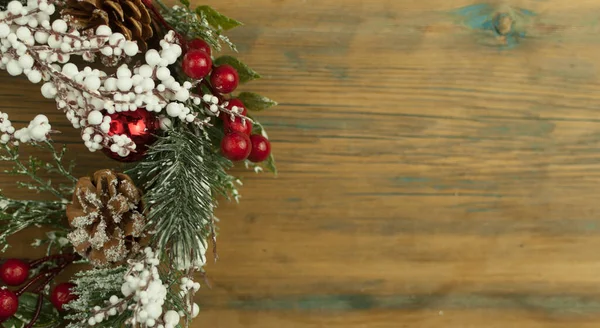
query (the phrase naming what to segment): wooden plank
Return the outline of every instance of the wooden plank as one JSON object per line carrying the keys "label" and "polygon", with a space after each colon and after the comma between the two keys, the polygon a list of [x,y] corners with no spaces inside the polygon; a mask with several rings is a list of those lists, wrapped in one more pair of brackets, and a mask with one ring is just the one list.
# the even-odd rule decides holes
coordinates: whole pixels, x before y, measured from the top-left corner
{"label": "wooden plank", "polygon": [[[596,191],[600,178],[600,118],[596,117],[600,96],[597,59],[600,49],[597,1],[449,1],[337,0],[321,1],[213,0],[205,2],[247,24],[230,35],[239,46],[241,58],[265,77],[243,89],[260,92],[282,103],[276,110],[256,114],[269,131],[281,173],[277,179],[235,169],[245,180],[241,205],[221,204],[220,261],[207,267],[213,289],[203,288],[198,299],[204,310],[194,327],[525,327],[595,327],[600,321],[600,254],[600,219]],[[69,144],[80,175],[115,164],[98,154],[87,153],[67,121],[26,81],[1,74],[1,106],[19,126],[39,112],[50,113],[54,126],[66,133],[57,138]],[[498,36],[489,26],[506,15],[514,22],[510,31]],[[10,188],[11,178],[0,175],[0,186],[19,197],[31,196]],[[28,233],[10,254],[27,255]]]}

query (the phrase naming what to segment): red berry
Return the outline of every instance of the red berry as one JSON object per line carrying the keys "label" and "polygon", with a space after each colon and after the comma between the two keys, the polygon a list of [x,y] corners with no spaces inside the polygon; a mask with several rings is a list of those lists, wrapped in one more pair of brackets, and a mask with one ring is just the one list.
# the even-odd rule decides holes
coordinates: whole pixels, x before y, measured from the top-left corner
{"label": "red berry", "polygon": [[239,76],[237,71],[230,65],[224,64],[213,69],[210,78],[210,82],[214,89],[222,94],[227,94],[233,92],[237,88],[239,81]]}
{"label": "red berry", "polygon": [[221,150],[224,156],[225,157],[233,161],[240,161],[246,159],[250,153],[251,149],[251,145],[250,140],[248,136],[242,133],[238,132],[231,132],[225,136],[222,140],[221,145]]}
{"label": "red berry", "polygon": [[29,275],[29,264],[21,260],[17,259],[7,259],[0,267],[0,279],[7,285],[12,286],[16,286],[20,285],[26,281]]}
{"label": "red berry", "polygon": [[227,115],[224,121],[224,132],[227,134],[231,132],[239,132],[245,134],[249,136],[252,131],[252,125],[251,121],[234,115],[234,120],[231,120],[231,115]]}
{"label": "red berry", "polygon": [[7,289],[0,289],[0,318],[7,318],[13,316],[17,312],[19,304],[18,298],[15,293]]}
{"label": "red berry", "polygon": [[240,115],[245,116],[247,115],[247,110],[245,106],[242,101],[236,98],[229,100],[228,104],[226,107],[227,109],[232,110],[234,106],[238,108],[238,112],[241,107],[241,109],[243,111],[239,112]]}
{"label": "red berry", "polygon": [[50,299],[53,305],[60,311],[64,310],[63,305],[64,305],[78,298],[77,294],[74,294],[72,290],[75,286],[74,284],[70,283],[61,283],[56,286],[53,290],[50,296]]}
{"label": "red berry", "polygon": [[198,49],[192,49],[187,52],[183,58],[182,67],[185,74],[194,79],[199,79],[203,78],[209,74],[211,70],[212,66],[212,61],[210,55],[203,51]]}
{"label": "red berry", "polygon": [[248,157],[249,160],[253,162],[261,162],[265,160],[269,157],[271,149],[271,145],[267,138],[261,135],[255,134],[250,136],[250,139],[252,147],[251,151]]}
{"label": "red berry", "polygon": [[201,39],[197,38],[192,40],[187,43],[189,49],[197,49],[205,52],[209,55],[211,55],[211,49],[208,43]]}

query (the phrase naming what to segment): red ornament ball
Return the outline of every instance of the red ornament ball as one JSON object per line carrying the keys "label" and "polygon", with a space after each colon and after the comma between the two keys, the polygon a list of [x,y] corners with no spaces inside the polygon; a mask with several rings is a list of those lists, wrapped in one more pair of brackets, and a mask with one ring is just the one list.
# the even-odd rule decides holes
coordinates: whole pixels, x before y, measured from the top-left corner
{"label": "red ornament ball", "polygon": [[267,138],[263,136],[258,134],[250,135],[251,146],[252,144],[250,155],[249,153],[248,159],[253,162],[261,162],[265,160],[269,157],[271,151],[271,147],[270,143]]}
{"label": "red ornament ball", "polygon": [[188,49],[195,49],[203,51],[209,55],[210,57],[211,53],[211,49],[208,43],[201,39],[197,38],[192,40],[187,43]]}
{"label": "red ornament ball", "polygon": [[19,304],[18,298],[15,293],[7,289],[0,289],[0,318],[6,319],[12,316],[17,312]]}
{"label": "red ornament ball", "polygon": [[105,154],[111,158],[123,162],[135,162],[140,160],[144,157],[149,145],[156,141],[156,135],[160,129],[159,121],[153,113],[149,112],[143,108],[140,108],[135,111],[120,112],[109,115],[111,119],[110,126],[108,133],[109,136],[118,135],[127,135],[136,145],[136,152],[132,152],[128,155],[123,157],[107,148],[104,149]]}
{"label": "red ornament ball", "polygon": [[26,281],[29,275],[29,264],[21,260],[17,259],[7,259],[0,267],[0,279],[7,285],[12,286],[16,286],[20,285]]}
{"label": "red ornament ball", "polygon": [[210,81],[213,88],[217,91],[222,94],[227,94],[233,92],[237,88],[239,81],[239,76],[237,71],[230,65],[224,64],[213,69],[210,77]]}
{"label": "red ornament ball", "polygon": [[240,161],[246,159],[250,153],[251,149],[251,145],[250,140],[248,135],[238,132],[231,132],[222,139],[221,146],[222,155],[232,161]]}
{"label": "red ornament ball", "polygon": [[182,63],[182,67],[185,74],[191,78],[195,79],[199,79],[203,78],[209,74],[212,68],[212,61],[210,55],[204,51],[197,49],[191,49],[184,55]]}
{"label": "red ornament ball", "polygon": [[252,131],[252,123],[250,120],[244,119],[235,115],[233,120],[231,119],[231,115],[227,115],[223,122],[224,124],[224,132],[227,134],[233,132],[239,132],[245,134],[249,136]]}
{"label": "red ornament ball", "polygon": [[70,283],[63,283],[56,285],[50,296],[50,300],[53,305],[60,311],[64,310],[63,306],[68,303],[78,298],[77,294],[74,294],[72,290],[75,286],[74,284]]}

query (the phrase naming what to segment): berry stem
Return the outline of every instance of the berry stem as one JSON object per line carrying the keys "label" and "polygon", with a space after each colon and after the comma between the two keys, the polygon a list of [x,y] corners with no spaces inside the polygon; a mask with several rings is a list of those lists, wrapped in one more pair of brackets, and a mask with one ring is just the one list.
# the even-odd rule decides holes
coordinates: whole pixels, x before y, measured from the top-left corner
{"label": "berry stem", "polygon": [[31,268],[34,268],[46,262],[58,259],[63,259],[73,257],[73,253],[70,253],[66,254],[57,254],[44,257],[30,262],[29,264]]}
{"label": "berry stem", "polygon": [[28,282],[15,292],[16,296],[20,296],[35,283],[45,277],[50,275],[53,271],[57,269],[58,268],[56,268],[43,272],[42,272],[37,275],[28,281]]}
{"label": "berry stem", "polygon": [[78,255],[73,253],[74,254],[65,254],[67,255],[62,257],[66,261],[58,266],[58,267],[50,269],[40,273],[31,279],[24,285],[18,290],[14,293],[18,296],[20,296],[34,284],[42,279],[46,278],[35,290],[36,293],[40,293],[46,285],[56,277],[61,271],[78,258]]}
{"label": "berry stem", "polygon": [[43,295],[40,293],[38,296],[36,307],[34,314],[32,318],[29,322],[25,328],[32,328],[38,319],[41,313],[43,302]]}

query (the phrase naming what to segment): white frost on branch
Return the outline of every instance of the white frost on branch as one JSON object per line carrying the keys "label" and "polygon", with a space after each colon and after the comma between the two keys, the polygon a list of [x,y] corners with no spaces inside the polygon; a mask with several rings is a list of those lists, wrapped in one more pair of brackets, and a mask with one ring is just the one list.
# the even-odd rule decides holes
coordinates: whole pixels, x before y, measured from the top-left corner
{"label": "white frost on branch", "polygon": [[0,143],[6,144],[12,141],[16,143],[21,142],[21,143],[34,142],[41,142],[47,140],[49,134],[51,130],[51,126],[49,123],[48,118],[44,115],[38,115],[30,122],[28,126],[17,130],[12,126],[12,122],[8,118],[8,114],[0,112]]}

